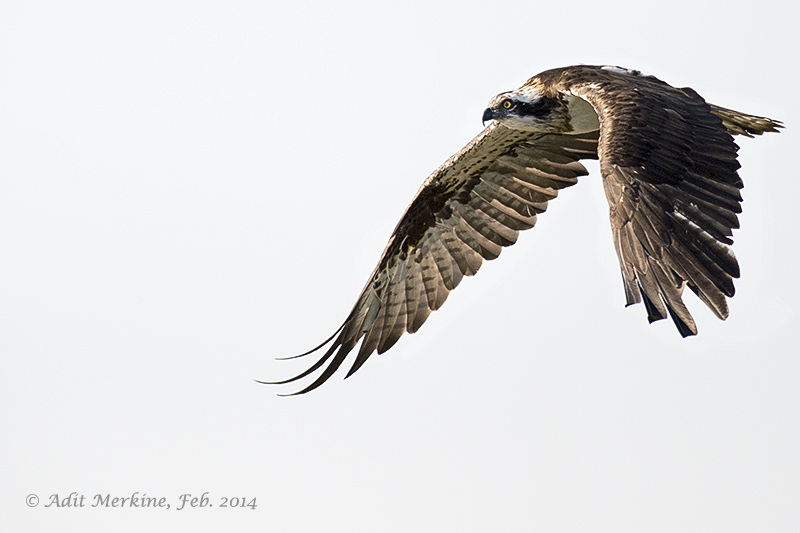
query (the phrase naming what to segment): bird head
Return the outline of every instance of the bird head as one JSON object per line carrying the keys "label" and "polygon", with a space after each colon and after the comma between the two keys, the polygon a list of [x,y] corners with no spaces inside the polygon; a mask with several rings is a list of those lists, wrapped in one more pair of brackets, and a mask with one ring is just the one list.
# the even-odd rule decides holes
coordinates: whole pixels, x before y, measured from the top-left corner
{"label": "bird head", "polygon": [[524,88],[499,94],[490,100],[489,104],[482,117],[484,123],[489,120],[496,120],[500,123],[512,129],[517,129],[535,132],[558,132],[568,128],[568,113],[566,103],[557,97],[547,97],[529,87]]}

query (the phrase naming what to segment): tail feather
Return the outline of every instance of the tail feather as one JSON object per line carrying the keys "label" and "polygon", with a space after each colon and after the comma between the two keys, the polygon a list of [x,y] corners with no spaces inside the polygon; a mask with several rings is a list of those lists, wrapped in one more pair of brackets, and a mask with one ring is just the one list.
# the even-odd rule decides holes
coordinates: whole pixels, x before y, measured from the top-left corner
{"label": "tail feather", "polygon": [[710,104],[711,112],[721,118],[728,132],[733,135],[743,135],[750,137],[768,132],[778,132],[778,128],[783,128],[782,122],[768,118],[750,115]]}

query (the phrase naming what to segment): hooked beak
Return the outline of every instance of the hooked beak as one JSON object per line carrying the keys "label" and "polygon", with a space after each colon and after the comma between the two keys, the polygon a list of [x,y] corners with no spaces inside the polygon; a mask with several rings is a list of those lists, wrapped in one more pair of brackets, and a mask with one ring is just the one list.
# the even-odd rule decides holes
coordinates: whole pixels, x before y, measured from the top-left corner
{"label": "hooked beak", "polygon": [[491,108],[487,108],[484,112],[482,118],[483,125],[485,126],[485,124],[488,120],[492,120],[496,118],[497,114],[495,110]]}

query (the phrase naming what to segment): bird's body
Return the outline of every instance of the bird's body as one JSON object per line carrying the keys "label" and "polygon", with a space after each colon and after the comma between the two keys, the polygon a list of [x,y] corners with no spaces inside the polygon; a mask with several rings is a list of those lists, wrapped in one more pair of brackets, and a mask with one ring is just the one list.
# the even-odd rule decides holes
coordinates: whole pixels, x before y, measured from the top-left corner
{"label": "bird's body", "polygon": [[327,341],[303,356],[330,345],[322,357],[303,373],[282,383],[292,382],[325,368],[301,393],[312,390],[328,379],[361,340],[361,345],[348,376],[357,370],[373,352],[386,352],[404,332],[415,333],[433,310],[438,309],[464,276],[474,275],[484,259],[496,259],[503,247],[514,243],[520,230],[531,228],[549,200],[587,173],[579,159],[599,159],[604,188],[610,207],[611,226],[622,272],[627,305],[644,301],[650,322],[671,316],[682,336],[697,334],[695,324],[681,297],[686,284],[720,319],[729,316],[726,298],[734,295],[732,279],[739,276],[738,264],[730,248],[733,229],[738,227],[742,185],[732,134],[756,135],[782,127],[779,122],[707,104],[692,88],[674,88],[656,78],[618,67],[575,66],[546,71],[528,80],[521,88],[494,96],[482,118],[490,123],[481,133],[428,177],[400,220],[376,268],[343,325]]}

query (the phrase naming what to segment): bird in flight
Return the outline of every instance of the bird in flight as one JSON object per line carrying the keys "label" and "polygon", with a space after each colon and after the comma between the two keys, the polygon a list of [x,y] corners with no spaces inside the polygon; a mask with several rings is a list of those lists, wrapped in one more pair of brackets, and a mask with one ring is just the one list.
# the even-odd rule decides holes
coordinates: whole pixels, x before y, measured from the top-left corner
{"label": "bird in flight", "polygon": [[752,136],[781,129],[780,121],[746,114],[709,104],[691,88],[675,88],[654,77],[619,67],[582,65],[548,70],[533,77],[519,88],[493,97],[482,116],[486,128],[426,179],[398,223],[376,267],[342,326],[322,344],[296,358],[324,350],[322,356],[300,375],[270,384],[294,383],[323,369],[309,385],[294,394],[302,394],[317,388],[335,372],[358,343],[362,342],[346,378],[358,370],[373,352],[385,353],[405,332],[416,333],[432,311],[439,309],[464,277],[476,274],[483,261],[497,258],[503,247],[513,245],[520,231],[531,228],[559,190],[573,185],[588,172],[578,160],[599,159],[614,243],[621,269],[627,305],[643,302],[650,322],[670,317],[683,337],[697,334],[697,328],[681,297],[687,285],[720,320],[728,317],[727,297],[734,296],[733,279],[741,274],[732,249],[732,230],[739,227],[742,180],[738,174],[737,150],[732,135]]}

